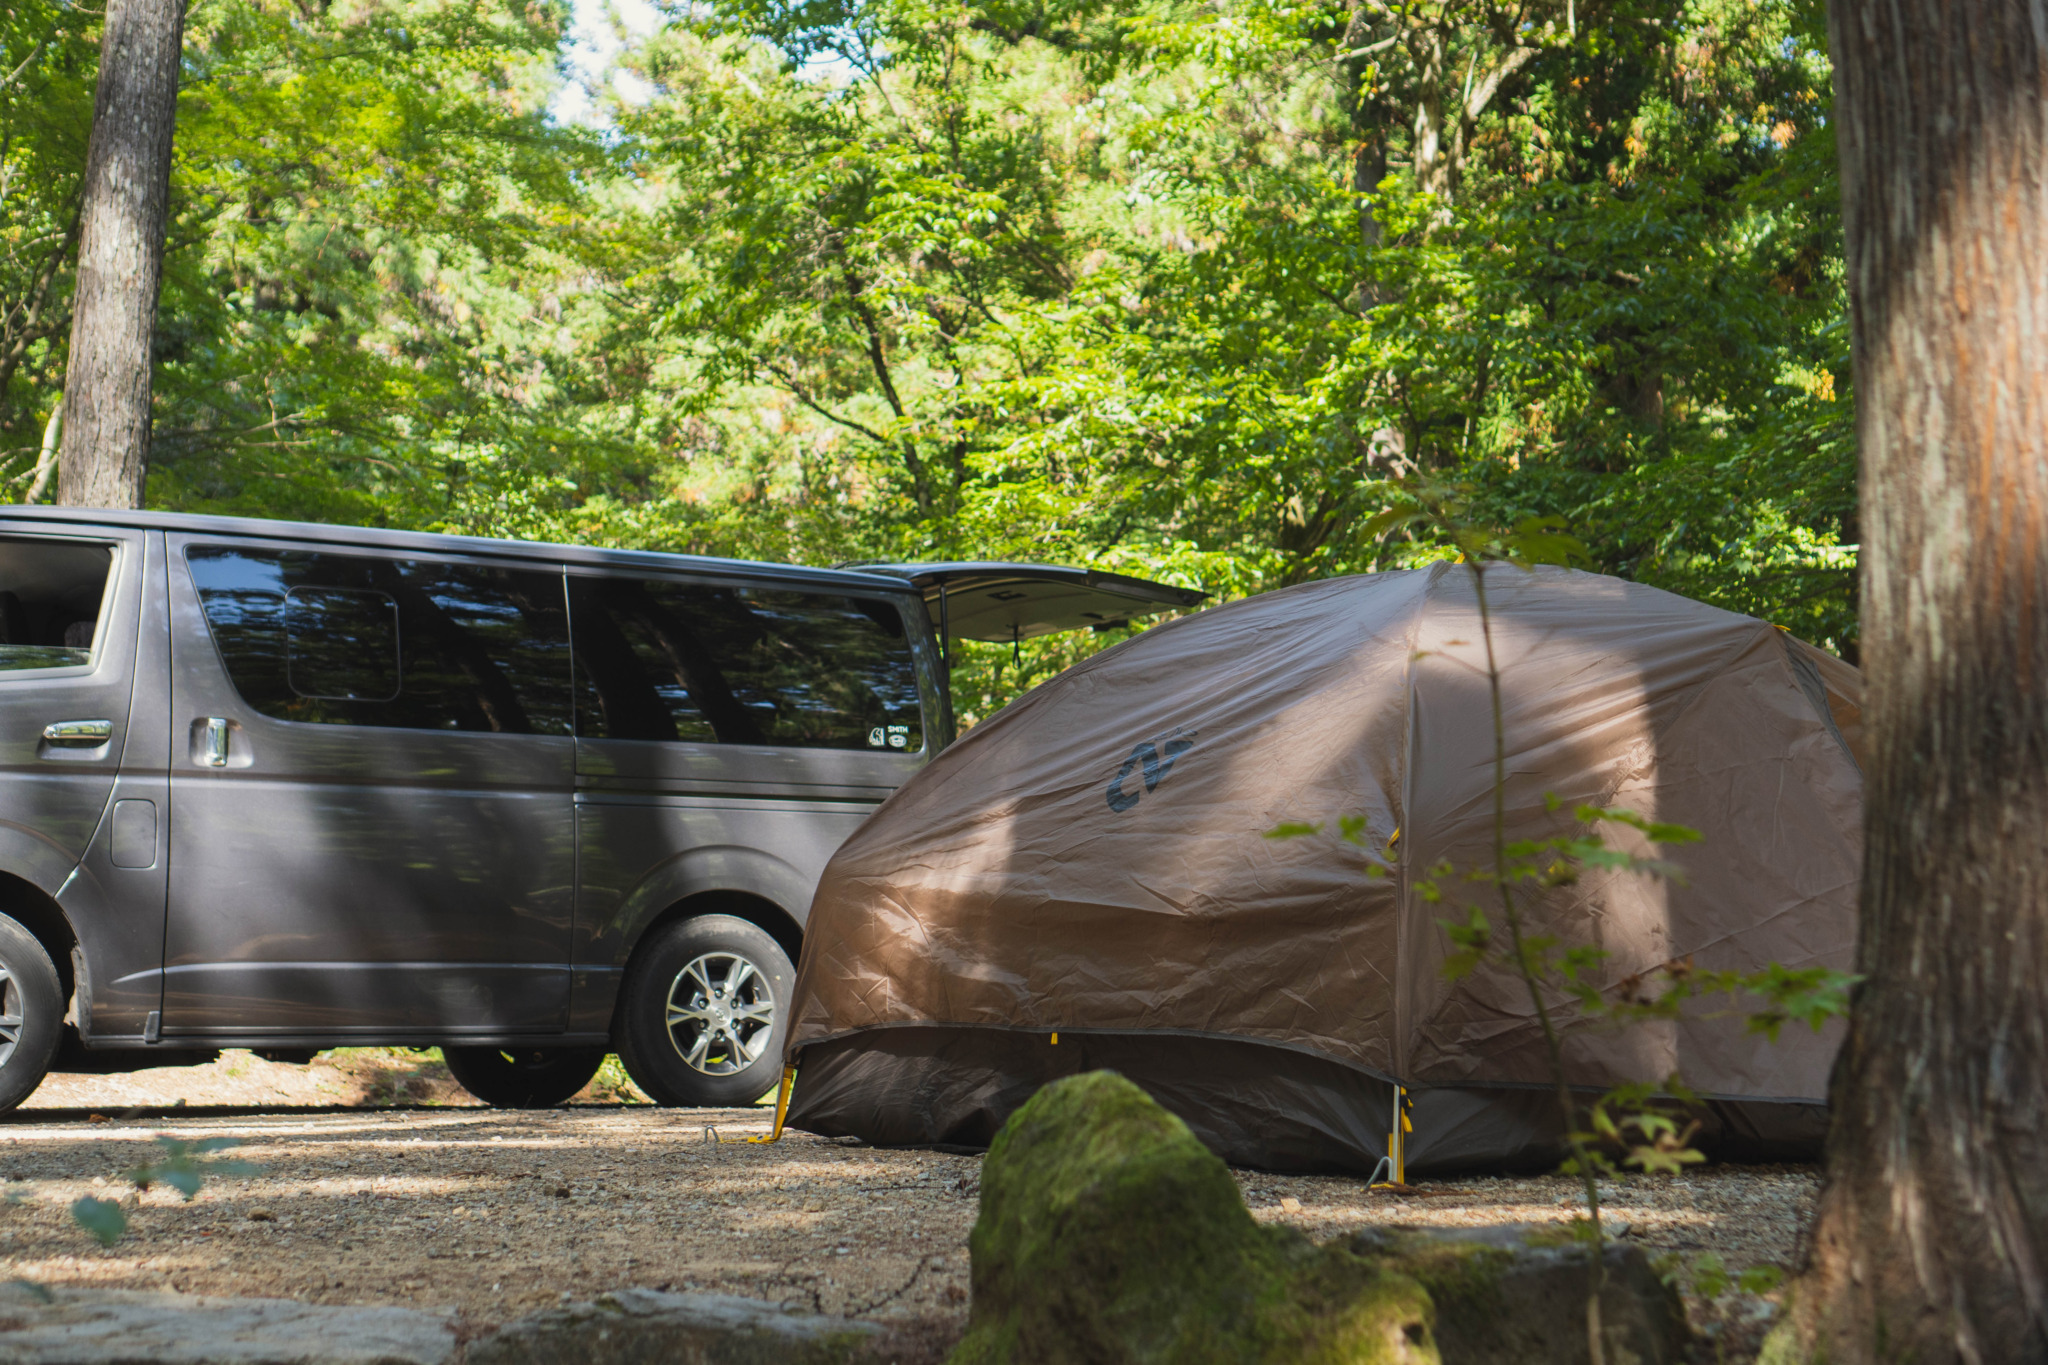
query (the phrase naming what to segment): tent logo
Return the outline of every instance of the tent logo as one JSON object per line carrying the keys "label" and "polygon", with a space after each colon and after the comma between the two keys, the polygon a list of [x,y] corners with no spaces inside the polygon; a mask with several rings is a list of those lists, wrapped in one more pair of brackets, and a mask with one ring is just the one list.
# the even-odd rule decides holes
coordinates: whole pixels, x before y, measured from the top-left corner
{"label": "tent logo", "polygon": [[1179,755],[1194,747],[1194,732],[1177,733],[1158,747],[1148,741],[1137,744],[1123,763],[1107,788],[1107,801],[1110,808],[1119,813],[1126,811],[1138,804],[1143,793],[1124,790],[1124,784],[1142,766],[1144,792],[1151,792],[1167,777]]}

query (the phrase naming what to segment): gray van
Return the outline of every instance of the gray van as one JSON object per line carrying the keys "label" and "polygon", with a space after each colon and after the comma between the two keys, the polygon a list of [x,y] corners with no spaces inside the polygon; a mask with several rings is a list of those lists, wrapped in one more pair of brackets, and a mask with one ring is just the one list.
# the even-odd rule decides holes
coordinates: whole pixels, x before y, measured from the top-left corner
{"label": "gray van", "polygon": [[339,1045],[439,1046],[462,1085],[492,1105],[549,1106],[579,1091],[613,1050],[646,1093],[669,1105],[749,1102],[773,1084],[804,920],[825,861],[861,820],[951,738],[947,656],[954,637],[1009,641],[1195,604],[1201,594],[1094,571],[1014,564],[868,565],[837,570],[315,525],[104,510],[5,507],[0,524],[0,1109],[20,1103],[50,1070],[115,1071],[206,1059],[231,1046],[290,1061]]}

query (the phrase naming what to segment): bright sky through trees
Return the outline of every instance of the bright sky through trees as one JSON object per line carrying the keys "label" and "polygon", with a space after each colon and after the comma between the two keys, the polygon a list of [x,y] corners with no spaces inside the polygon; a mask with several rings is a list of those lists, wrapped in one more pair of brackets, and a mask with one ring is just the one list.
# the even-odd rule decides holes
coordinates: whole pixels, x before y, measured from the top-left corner
{"label": "bright sky through trees", "polygon": [[567,78],[548,105],[550,117],[559,124],[604,127],[611,121],[592,94],[609,91],[630,104],[644,104],[654,93],[653,87],[629,69],[618,68],[617,59],[633,45],[648,40],[661,26],[662,18],[650,0],[573,0],[568,40],[562,49]]}

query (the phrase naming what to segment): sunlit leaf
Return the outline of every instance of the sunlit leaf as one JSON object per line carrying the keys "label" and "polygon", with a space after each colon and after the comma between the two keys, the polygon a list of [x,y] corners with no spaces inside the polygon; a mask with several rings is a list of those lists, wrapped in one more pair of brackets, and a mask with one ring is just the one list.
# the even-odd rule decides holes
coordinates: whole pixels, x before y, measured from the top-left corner
{"label": "sunlit leaf", "polygon": [[85,1195],[72,1203],[70,1210],[73,1220],[104,1246],[111,1246],[120,1240],[127,1228],[128,1221],[125,1213],[118,1203]]}

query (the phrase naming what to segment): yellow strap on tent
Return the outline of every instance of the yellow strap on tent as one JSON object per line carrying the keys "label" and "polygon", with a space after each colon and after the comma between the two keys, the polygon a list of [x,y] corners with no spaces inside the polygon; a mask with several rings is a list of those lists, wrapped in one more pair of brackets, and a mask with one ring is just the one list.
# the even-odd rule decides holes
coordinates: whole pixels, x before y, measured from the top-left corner
{"label": "yellow strap on tent", "polygon": [[1059,1041],[1059,1036],[1057,1031],[1052,1031],[1050,1038],[1050,1045],[1057,1046]]}
{"label": "yellow strap on tent", "polygon": [[783,1133],[787,1112],[797,1068],[793,1064],[784,1068],[779,1087],[773,1128],[770,1134],[765,1136],[758,1135],[734,1140],[752,1144],[769,1144],[779,1141]]}

